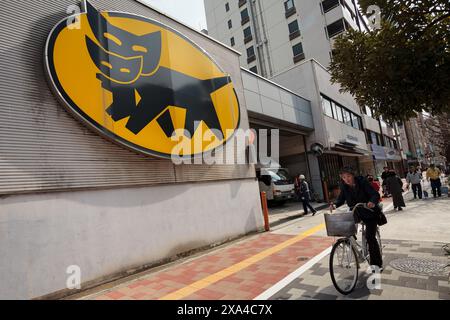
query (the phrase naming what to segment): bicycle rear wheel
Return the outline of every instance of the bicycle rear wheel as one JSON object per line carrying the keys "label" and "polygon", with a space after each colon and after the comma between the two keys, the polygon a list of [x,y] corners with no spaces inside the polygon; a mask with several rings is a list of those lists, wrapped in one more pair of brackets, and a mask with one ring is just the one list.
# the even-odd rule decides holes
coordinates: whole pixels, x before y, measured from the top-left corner
{"label": "bicycle rear wheel", "polygon": [[334,286],[339,293],[346,295],[352,292],[357,284],[359,268],[359,265],[357,261],[357,255],[351,244],[350,240],[346,238],[341,238],[333,246],[330,256],[329,266],[331,278]]}

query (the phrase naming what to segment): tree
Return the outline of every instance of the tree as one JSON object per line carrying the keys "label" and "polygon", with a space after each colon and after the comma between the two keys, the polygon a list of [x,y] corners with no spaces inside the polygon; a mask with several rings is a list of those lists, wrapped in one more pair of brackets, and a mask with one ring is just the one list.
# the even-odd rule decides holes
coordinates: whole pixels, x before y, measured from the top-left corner
{"label": "tree", "polygon": [[372,108],[375,114],[391,121],[408,119],[423,110],[435,115],[450,111],[450,0],[359,0],[360,6],[364,13],[370,5],[377,5],[381,10],[381,28],[367,32],[351,30],[336,38],[333,60],[330,65],[331,81],[341,83],[342,91],[352,93],[359,105]]}

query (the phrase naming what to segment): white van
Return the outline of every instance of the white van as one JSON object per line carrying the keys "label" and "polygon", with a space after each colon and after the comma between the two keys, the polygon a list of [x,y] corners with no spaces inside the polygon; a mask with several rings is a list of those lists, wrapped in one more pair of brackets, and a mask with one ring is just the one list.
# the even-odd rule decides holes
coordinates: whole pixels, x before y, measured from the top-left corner
{"label": "white van", "polygon": [[276,168],[257,168],[257,175],[259,183],[260,192],[266,192],[267,200],[280,203],[284,203],[286,200],[294,198],[295,192],[295,188],[293,179],[291,178],[287,169],[275,167]]}

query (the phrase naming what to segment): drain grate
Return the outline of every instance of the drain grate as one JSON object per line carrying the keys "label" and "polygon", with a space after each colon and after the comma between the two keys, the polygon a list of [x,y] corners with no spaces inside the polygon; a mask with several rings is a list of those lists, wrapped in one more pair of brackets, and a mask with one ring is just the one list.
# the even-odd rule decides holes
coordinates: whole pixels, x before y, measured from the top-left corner
{"label": "drain grate", "polygon": [[426,259],[412,258],[402,258],[391,261],[390,264],[393,268],[403,272],[412,274],[430,276],[447,276],[449,271],[446,269],[447,265],[436,261]]}

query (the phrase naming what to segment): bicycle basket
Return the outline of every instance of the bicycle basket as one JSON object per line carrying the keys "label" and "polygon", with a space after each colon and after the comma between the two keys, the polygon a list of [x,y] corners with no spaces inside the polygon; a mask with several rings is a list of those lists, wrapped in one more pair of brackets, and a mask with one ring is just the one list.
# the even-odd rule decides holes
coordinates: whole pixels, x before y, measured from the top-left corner
{"label": "bicycle basket", "polygon": [[353,214],[349,213],[342,213],[328,214],[324,214],[327,233],[328,236],[334,236],[345,237],[355,235],[357,232],[357,228],[354,219]]}

